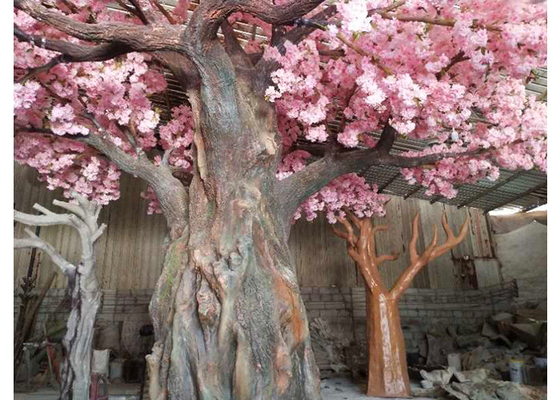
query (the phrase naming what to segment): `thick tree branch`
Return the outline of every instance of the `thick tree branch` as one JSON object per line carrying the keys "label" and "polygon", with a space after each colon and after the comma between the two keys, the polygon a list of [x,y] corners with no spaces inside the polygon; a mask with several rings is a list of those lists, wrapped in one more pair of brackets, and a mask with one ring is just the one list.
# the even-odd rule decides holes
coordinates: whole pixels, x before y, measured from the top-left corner
{"label": "thick tree branch", "polygon": [[171,170],[165,166],[157,166],[150,161],[143,152],[135,157],[125,152],[116,146],[112,141],[107,138],[109,134],[102,129],[99,124],[96,124],[98,134],[89,134],[80,140],[93,147],[117,164],[120,169],[134,176],[138,176],[149,184],[155,191],[173,236],[181,234],[187,223],[188,209],[188,204],[187,193],[183,185],[178,179],[174,177]]}
{"label": "thick tree branch", "polygon": [[239,11],[246,12],[251,14],[266,22],[277,25],[290,24],[295,20],[302,17],[320,5],[325,0],[293,0],[287,3],[280,5],[274,5],[265,1],[254,0],[251,0],[240,3]]}
{"label": "thick tree branch", "polygon": [[186,48],[182,35],[185,28],[171,25],[141,26],[130,24],[118,24],[108,23],[90,24],[76,21],[64,15],[51,10],[32,0],[15,0],[13,5],[37,20],[45,23],[71,36],[87,41],[117,43],[128,46],[135,51],[143,51],[147,52],[165,50],[185,52]]}
{"label": "thick tree branch", "polygon": [[[95,149],[112,161],[123,171],[140,178],[148,183],[155,191],[173,236],[181,234],[186,225],[188,216],[188,199],[186,190],[182,182],[189,182],[188,176],[166,166],[155,166],[143,152],[134,156],[122,150],[109,139],[109,135],[91,115],[86,116],[94,125],[94,130],[98,132],[83,136],[75,135],[67,135],[65,138],[87,144]],[[58,137],[52,131],[45,129],[15,128],[19,131],[38,132]],[[174,174],[179,174],[182,179],[175,178]]]}
{"label": "thick tree branch", "polygon": [[87,46],[56,39],[49,39],[40,36],[27,34],[14,25],[14,35],[21,41],[29,42],[38,47],[57,52],[62,53],[61,62],[103,61],[114,58],[120,55],[133,51],[130,47],[119,43],[109,43],[93,46]]}
{"label": "thick tree branch", "polygon": [[224,36],[225,46],[226,51],[234,61],[234,65],[238,66],[242,65],[252,67],[252,60],[247,54],[241,46],[232,26],[226,19],[221,25],[221,29]]}
{"label": "thick tree branch", "polygon": [[48,243],[40,238],[33,232],[29,229],[26,228],[25,231],[30,238],[18,239],[14,239],[14,249],[29,248],[36,248],[46,253],[51,259],[55,265],[59,267],[62,272],[66,275],[69,270],[77,268],[65,259],[55,250],[53,246]]}
{"label": "thick tree branch", "polygon": [[389,154],[390,150],[397,134],[396,130],[387,124],[376,147],[370,149],[356,150],[326,155],[321,159],[311,164],[304,169],[279,182],[276,189],[276,197],[284,200],[283,207],[284,217],[288,220],[303,201],[339,176],[350,173],[355,173],[372,166],[387,165],[405,168],[409,168],[433,164],[444,159],[474,156],[493,151],[495,149],[484,149],[454,153],[437,153],[421,156],[411,157]]}
{"label": "thick tree branch", "polygon": [[21,41],[29,42],[41,48],[58,52],[62,54],[52,59],[44,65],[29,70],[28,73],[18,82],[23,83],[33,77],[40,73],[48,71],[55,66],[62,63],[93,61],[102,61],[112,59],[120,55],[133,51],[132,49],[125,45],[117,43],[110,43],[93,46],[85,46],[61,40],[49,39],[39,36],[27,34],[14,25],[14,35]]}

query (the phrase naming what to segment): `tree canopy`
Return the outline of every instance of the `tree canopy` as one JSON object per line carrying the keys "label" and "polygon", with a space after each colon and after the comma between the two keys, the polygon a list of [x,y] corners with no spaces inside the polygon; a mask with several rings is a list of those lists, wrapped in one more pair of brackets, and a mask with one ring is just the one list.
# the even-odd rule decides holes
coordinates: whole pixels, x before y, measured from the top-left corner
{"label": "tree canopy", "polygon": [[[455,184],[499,177],[499,168],[546,170],[546,104],[526,92],[525,86],[534,76],[535,68],[547,66],[546,3],[508,0],[485,1],[479,0],[347,0],[278,0],[272,3],[256,0],[202,1],[200,5],[178,0],[174,8],[165,8],[156,0],[119,0],[120,10],[109,7],[109,0],[15,0],[14,22],[15,78],[15,160],[36,169],[49,189],[62,188],[68,198],[73,190],[102,205],[119,198],[119,181],[121,170],[144,179],[151,187],[145,194],[149,213],[174,208],[165,203],[178,200],[166,194],[160,182],[172,182],[175,187],[187,186],[195,158],[193,140],[198,118],[188,103],[172,108],[170,121],[161,122],[162,111],[153,104],[153,96],[166,90],[165,68],[172,71],[186,92],[197,88],[203,78],[196,52],[205,52],[204,43],[217,34],[231,59],[249,59],[256,75],[264,77],[254,89],[275,106],[282,149],[277,174],[281,196],[296,197],[293,217],[311,219],[324,210],[332,223],[346,206],[359,217],[384,214],[385,197],[354,172],[372,165],[397,165],[408,182],[425,186],[429,195],[456,196]],[[431,145],[423,151],[394,155],[389,152],[397,136],[429,140]],[[239,41],[233,28],[238,21],[258,26],[268,39]],[[216,86],[231,84],[225,79]]]}

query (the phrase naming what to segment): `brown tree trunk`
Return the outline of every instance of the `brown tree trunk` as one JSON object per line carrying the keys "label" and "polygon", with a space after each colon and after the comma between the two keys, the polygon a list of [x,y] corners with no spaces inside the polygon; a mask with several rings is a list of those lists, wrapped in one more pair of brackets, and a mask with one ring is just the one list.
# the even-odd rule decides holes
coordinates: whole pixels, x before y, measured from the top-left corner
{"label": "brown tree trunk", "polygon": [[369,362],[368,387],[367,396],[394,397],[410,397],[410,386],[407,368],[405,343],[402,331],[398,307],[398,302],[382,292],[377,292],[367,289],[367,326]]}
{"label": "brown tree trunk", "polygon": [[[150,394],[152,399],[168,398],[173,399],[320,399],[318,373],[314,362],[305,310],[290,261],[287,245],[271,228],[273,224],[268,214],[244,214],[245,223],[240,226],[232,214],[230,224],[218,230],[208,229],[182,237],[170,245],[166,258],[164,271],[158,283],[151,306],[151,311],[155,324],[157,341],[152,355],[148,356],[150,368]],[[242,200],[233,200],[233,212]],[[204,236],[204,242],[197,243]]]}
{"label": "brown tree trunk", "polygon": [[253,70],[235,70],[221,47],[215,44],[206,49],[204,59],[213,58],[213,62],[199,65],[204,77],[200,90],[188,92],[195,119],[195,135],[196,162],[189,188],[189,206],[186,229],[169,245],[162,274],[158,282],[150,308],[155,329],[156,341],[152,354],[148,356],[150,379],[150,395],[152,399],[210,400],[247,399],[320,399],[318,372],[312,352],[306,314],[299,290],[287,243],[291,216],[284,216],[281,204],[274,194],[277,184],[276,171],[280,154],[280,139],[277,132],[275,111],[269,102],[257,94],[250,78]]}

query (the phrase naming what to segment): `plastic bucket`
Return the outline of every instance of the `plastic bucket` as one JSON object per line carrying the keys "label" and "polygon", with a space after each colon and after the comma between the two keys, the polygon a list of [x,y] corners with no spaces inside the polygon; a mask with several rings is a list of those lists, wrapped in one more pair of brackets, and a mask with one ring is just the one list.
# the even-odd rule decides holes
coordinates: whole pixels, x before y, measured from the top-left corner
{"label": "plastic bucket", "polygon": [[524,360],[520,359],[511,359],[509,363],[510,374],[510,378],[512,382],[521,383],[524,381],[523,376],[525,363]]}

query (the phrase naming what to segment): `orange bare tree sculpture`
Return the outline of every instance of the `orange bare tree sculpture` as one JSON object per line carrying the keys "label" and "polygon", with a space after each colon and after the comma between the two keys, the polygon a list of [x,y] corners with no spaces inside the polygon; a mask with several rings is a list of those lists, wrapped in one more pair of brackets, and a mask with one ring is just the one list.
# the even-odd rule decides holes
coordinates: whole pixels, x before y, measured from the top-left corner
{"label": "orange bare tree sculpture", "polygon": [[339,217],[338,221],[345,227],[345,231],[332,226],[336,235],[346,240],[349,255],[357,263],[367,285],[367,330],[369,361],[368,383],[367,396],[396,397],[410,397],[410,387],[406,361],[405,343],[401,327],[398,305],[399,300],[420,270],[427,264],[459,244],[465,237],[468,231],[468,217],[465,221],[458,236],[455,236],[448,223],[446,215],[442,215],[442,224],[448,239],[441,245],[437,245],[437,225],[434,224],[433,240],[420,256],[417,250],[417,243],[419,236],[419,215],[416,214],[412,227],[412,236],[409,244],[410,250],[410,263],[390,290],[384,285],[379,272],[379,265],[385,261],[397,260],[398,254],[377,256],[376,252],[375,239],[376,232],[387,230],[388,225],[374,226],[371,218],[360,219],[347,210],[348,219]]}

